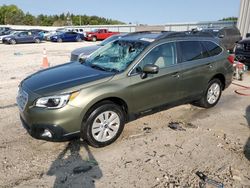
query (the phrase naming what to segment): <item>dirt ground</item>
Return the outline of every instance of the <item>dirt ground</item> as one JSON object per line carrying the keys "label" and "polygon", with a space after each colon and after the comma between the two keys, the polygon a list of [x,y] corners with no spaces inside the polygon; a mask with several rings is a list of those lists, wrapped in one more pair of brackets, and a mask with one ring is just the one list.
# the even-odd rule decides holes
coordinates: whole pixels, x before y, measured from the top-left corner
{"label": "dirt ground", "polygon": [[[43,48],[47,49],[49,63],[53,66],[67,62],[72,50],[81,46],[95,44],[90,42],[83,42],[79,43],[52,43],[9,45],[0,44],[0,179],[0,187],[85,187],[89,188],[98,187],[102,188],[111,187],[117,188],[122,187],[126,188],[135,187],[145,188],[162,187],[198,187],[201,181],[194,172],[201,171],[213,180],[223,183],[225,187],[250,187],[250,97],[237,95],[234,91],[239,87],[232,85],[224,92],[218,105],[211,109],[204,109],[189,105],[184,105],[141,118],[127,124],[120,138],[113,144],[107,147],[99,149],[88,147],[83,141],[75,140],[70,142],[54,143],[34,139],[27,134],[19,119],[18,109],[15,103],[18,85],[20,81],[30,74],[40,70],[43,54]],[[243,81],[234,82],[250,86],[250,74],[247,73]],[[170,122],[176,122],[180,129],[174,130],[168,127]]]}

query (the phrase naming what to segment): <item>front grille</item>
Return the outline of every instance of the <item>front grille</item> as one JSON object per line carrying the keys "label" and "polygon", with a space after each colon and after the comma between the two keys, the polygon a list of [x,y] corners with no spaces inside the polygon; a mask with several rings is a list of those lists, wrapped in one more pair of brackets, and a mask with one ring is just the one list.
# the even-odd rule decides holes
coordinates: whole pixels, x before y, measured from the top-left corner
{"label": "front grille", "polygon": [[16,98],[18,106],[21,111],[25,111],[24,110],[27,104],[28,100],[28,95],[20,86],[18,93],[17,100]]}
{"label": "front grille", "polygon": [[250,51],[250,43],[245,43],[243,46],[245,51]]}
{"label": "front grille", "polygon": [[71,53],[71,57],[70,61],[78,61],[78,55],[72,54]]}

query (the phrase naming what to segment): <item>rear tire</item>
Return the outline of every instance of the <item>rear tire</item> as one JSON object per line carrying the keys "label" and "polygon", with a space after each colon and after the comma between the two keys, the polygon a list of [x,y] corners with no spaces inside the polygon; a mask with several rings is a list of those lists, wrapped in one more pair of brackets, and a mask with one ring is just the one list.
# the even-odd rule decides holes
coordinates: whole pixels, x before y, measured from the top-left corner
{"label": "rear tire", "polygon": [[210,108],[216,105],[218,102],[221,96],[222,90],[222,84],[220,80],[216,78],[214,79],[213,79],[209,82],[206,90],[202,98],[198,101],[195,104],[201,107],[206,108]]}
{"label": "rear tire", "polygon": [[120,106],[117,105],[109,101],[104,101],[100,103],[91,108],[91,110],[86,114],[86,118],[82,121],[81,136],[82,138],[87,141],[88,144],[94,147],[103,147],[108,145],[112,143],[119,137],[123,130],[125,122],[125,116],[123,111]]}
{"label": "rear tire", "polygon": [[40,39],[36,38],[35,41],[35,43],[40,43],[41,42]]}
{"label": "rear tire", "polygon": [[77,36],[76,39],[77,42],[81,42],[82,40],[80,36]]}

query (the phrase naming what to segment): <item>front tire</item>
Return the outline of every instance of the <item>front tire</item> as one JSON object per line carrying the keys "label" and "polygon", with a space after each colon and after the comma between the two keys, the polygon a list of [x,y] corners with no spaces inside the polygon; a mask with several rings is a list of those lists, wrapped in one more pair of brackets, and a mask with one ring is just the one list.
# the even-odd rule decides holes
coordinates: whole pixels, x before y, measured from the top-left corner
{"label": "front tire", "polygon": [[208,84],[206,91],[203,96],[197,103],[198,106],[205,108],[210,108],[216,105],[218,102],[221,96],[222,90],[222,84],[220,80],[218,79],[212,79]]}
{"label": "front tire", "polygon": [[61,43],[63,41],[61,40],[63,39],[59,38],[58,37],[57,42]]}
{"label": "front tire", "polygon": [[92,39],[93,42],[96,42],[97,40],[96,36],[95,38],[94,36]]}
{"label": "front tire", "polygon": [[105,101],[96,105],[86,114],[86,118],[83,121],[81,131],[82,138],[87,141],[88,144],[94,147],[103,147],[108,145],[112,143],[119,137],[123,130],[125,122],[125,116],[123,111],[121,107],[109,101]]}
{"label": "front tire", "polygon": [[11,39],[10,42],[10,44],[15,45],[17,43],[15,39]]}

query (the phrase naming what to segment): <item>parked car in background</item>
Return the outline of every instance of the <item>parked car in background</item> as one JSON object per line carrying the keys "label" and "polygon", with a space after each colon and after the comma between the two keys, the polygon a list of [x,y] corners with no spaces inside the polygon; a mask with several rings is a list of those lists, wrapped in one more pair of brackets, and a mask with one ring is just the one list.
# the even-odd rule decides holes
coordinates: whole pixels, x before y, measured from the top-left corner
{"label": "parked car in background", "polygon": [[233,26],[233,27],[214,28],[212,28],[202,29],[203,32],[207,32],[211,33],[214,37],[218,38],[226,48],[228,50],[231,52],[233,51],[236,44],[236,43],[242,39],[240,32],[238,29],[239,28]]}
{"label": "parked car in background", "polygon": [[90,32],[86,32],[86,40],[90,41],[94,41],[94,42],[98,40],[103,40],[113,35],[118,34],[120,33],[118,32],[113,32],[109,31],[106,29],[95,29],[94,31]]}
{"label": "parked car in background", "polygon": [[0,35],[6,35],[6,33],[7,33],[11,30],[13,30],[9,27],[0,27]]}
{"label": "parked car in background", "polygon": [[242,40],[237,43],[235,50],[235,54],[236,60],[237,60],[243,63],[249,67],[250,67],[250,38],[246,38]]}
{"label": "parked car in background", "polygon": [[70,61],[77,61],[81,62],[85,59],[95,51],[106,44],[120,38],[126,34],[116,34],[118,35],[113,35],[110,37],[104,40],[100,43],[96,45],[89,46],[78,48],[72,51],[71,54]]}
{"label": "parked car in background", "polygon": [[51,30],[53,31],[49,31],[49,32],[44,34],[44,40],[50,41],[51,36],[55,35],[57,32],[56,30]]}
{"label": "parked car in background", "polygon": [[2,39],[9,36],[15,34],[13,33],[19,32],[14,30],[9,30],[7,33],[6,31],[4,35],[0,35],[0,42],[2,42]]}
{"label": "parked car in background", "polygon": [[25,43],[40,43],[42,41],[42,37],[36,33],[34,33],[30,31],[18,31],[11,35],[4,37],[2,40],[3,43],[8,44]]}
{"label": "parked car in background", "polygon": [[72,31],[83,34],[85,37],[86,33],[82,28],[81,28],[73,28]]}
{"label": "parked car in background", "polygon": [[46,39],[44,37],[46,33],[47,35],[48,31],[47,30],[37,29],[29,29],[31,30],[26,30],[32,32],[34,34],[41,36],[42,40]]}
{"label": "parked car in background", "polygon": [[84,35],[80,33],[72,32],[74,31],[70,31],[68,32],[56,32],[56,34],[54,34],[54,35],[50,37],[50,40],[53,42],[82,42],[80,41],[84,40]]}
{"label": "parked car in background", "polygon": [[147,114],[159,111],[167,107],[187,103],[193,103],[205,108],[210,108],[216,105],[221,97],[222,91],[228,87],[232,81],[234,60],[215,37],[206,37],[199,33],[175,33],[171,32],[161,33],[149,32],[132,35],[128,35],[107,44],[96,51],[82,63],[74,62],[64,64],[41,71],[29,76],[20,83],[17,101],[20,113],[21,122],[31,136],[35,138],[51,141],[59,141],[66,140],[81,136],[90,145],[96,147],[103,147],[112,143],[119,137],[123,130],[125,123]]}

